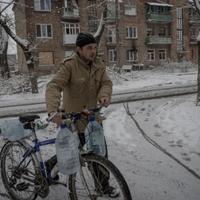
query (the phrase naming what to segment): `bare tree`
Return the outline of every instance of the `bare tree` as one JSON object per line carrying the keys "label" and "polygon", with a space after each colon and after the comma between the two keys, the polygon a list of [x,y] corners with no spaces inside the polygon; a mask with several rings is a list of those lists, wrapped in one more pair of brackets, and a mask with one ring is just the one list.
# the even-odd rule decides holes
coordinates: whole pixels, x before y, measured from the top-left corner
{"label": "bare tree", "polygon": [[38,93],[37,81],[37,77],[35,71],[34,72],[35,66],[35,65],[33,57],[33,48],[31,44],[28,40],[24,39],[23,39],[19,37],[15,34],[13,32],[9,25],[9,23],[10,19],[6,16],[3,16],[2,14],[7,8],[15,3],[15,2],[16,1],[12,0],[4,7],[0,13],[0,21],[0,26],[2,26],[7,34],[21,47],[24,53],[28,69],[31,85],[32,94],[33,93]]}
{"label": "bare tree", "polygon": [[8,42],[8,36],[4,30],[2,26],[0,26],[0,68],[1,76],[4,78],[10,78],[10,72],[8,64],[7,56]]}
{"label": "bare tree", "polygon": [[200,4],[199,0],[193,0],[194,6],[195,6],[198,13],[200,16]]}
{"label": "bare tree", "polygon": [[100,22],[97,30],[95,34],[94,35],[95,38],[97,42],[98,45],[100,41],[104,31],[105,26],[105,22],[104,18],[105,14],[106,10],[105,12],[106,9],[105,9],[101,16]]}

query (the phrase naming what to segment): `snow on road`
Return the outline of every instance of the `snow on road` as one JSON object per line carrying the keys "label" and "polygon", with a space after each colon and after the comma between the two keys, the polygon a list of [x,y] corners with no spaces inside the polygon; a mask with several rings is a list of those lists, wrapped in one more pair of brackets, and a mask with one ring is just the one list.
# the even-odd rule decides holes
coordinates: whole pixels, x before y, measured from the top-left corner
{"label": "snow on road", "polygon": [[[198,200],[200,193],[199,188],[200,184],[200,180],[192,174],[186,169],[170,157],[148,142],[142,135],[134,123],[126,113],[123,106],[116,105],[111,108],[113,111],[108,114],[107,119],[104,124],[110,154],[110,158],[119,168],[124,174],[134,196],[136,200],[172,200]],[[200,116],[200,108],[196,108],[194,101],[195,99],[195,95],[157,100],[135,102],[129,103],[130,111],[134,116],[139,124],[148,136],[176,158],[182,163],[187,166],[200,176],[200,158],[199,123],[195,123]],[[185,127],[183,134],[177,134],[175,127],[181,127],[181,126]],[[183,118],[182,115],[185,108],[190,110]],[[198,109],[198,114],[193,116],[193,110]],[[182,112],[177,113],[177,110],[181,110]],[[166,105],[171,105],[166,109]],[[169,122],[172,126],[167,126]],[[193,142],[196,138],[195,146]],[[186,104],[182,102],[185,99]],[[162,126],[159,125],[162,120]],[[184,136],[188,133],[187,137]]]}
{"label": "snow on road", "polygon": [[[103,111],[107,118],[104,122],[105,133],[108,145],[109,157],[118,167],[125,177],[129,185],[132,194],[135,200],[199,200],[200,192],[200,180],[189,171],[178,163],[173,159],[151,144],[142,136],[141,132],[131,118],[127,115],[122,103],[110,106]],[[142,129],[149,137],[186,166],[200,176],[200,137],[199,135],[200,125],[199,121],[200,117],[200,107],[195,106],[196,95],[187,95],[178,97],[132,102],[129,103],[130,112],[134,117]],[[196,73],[189,73],[185,74],[175,73],[171,74],[158,72],[156,75],[151,72],[137,72],[132,75],[131,81],[115,80],[114,91],[121,91],[139,88],[143,88],[157,86],[192,84],[196,83]],[[64,199],[61,195],[63,188],[54,188],[47,200],[55,200]],[[12,102],[19,102],[22,98],[18,95],[12,96],[0,96],[0,104],[5,101]],[[41,133],[41,137],[48,138],[53,136],[53,132]],[[53,147],[44,152],[46,157],[53,151]],[[43,89],[40,94],[35,98],[43,98]],[[25,95],[27,99],[31,99],[32,95]],[[4,188],[0,188],[1,193]],[[4,143],[1,139],[1,145]]]}

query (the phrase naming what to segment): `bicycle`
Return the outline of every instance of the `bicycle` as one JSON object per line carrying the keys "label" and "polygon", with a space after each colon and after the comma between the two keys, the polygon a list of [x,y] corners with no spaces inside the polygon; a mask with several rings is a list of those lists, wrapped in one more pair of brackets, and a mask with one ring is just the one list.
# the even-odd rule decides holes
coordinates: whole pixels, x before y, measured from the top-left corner
{"label": "bicycle", "polygon": [[[0,154],[2,181],[8,193],[13,200],[35,200],[38,195],[43,198],[49,195],[49,186],[53,183],[51,174],[47,174],[46,168],[40,152],[40,146],[55,144],[55,138],[42,141],[38,140],[35,127],[36,125],[34,121],[41,117],[37,115],[19,116],[20,121],[25,124],[25,128],[32,130],[31,138],[34,145],[32,146],[26,142],[26,138],[22,138],[21,140],[12,142],[13,141],[8,141],[3,147]],[[95,200],[110,199],[109,195],[105,194],[105,187],[103,190],[101,183],[105,180],[101,180],[105,177],[100,177],[97,168],[100,169],[109,175],[109,184],[118,189],[119,195],[114,199],[127,200],[132,200],[131,194],[128,186],[122,174],[112,162],[101,156],[85,151],[82,146],[80,149],[80,171],[69,176],[68,181],[69,196],[71,200],[84,200],[88,199]],[[74,124],[78,119],[80,120],[83,113],[66,113],[65,115],[67,120]],[[98,112],[95,108],[91,113]]]}

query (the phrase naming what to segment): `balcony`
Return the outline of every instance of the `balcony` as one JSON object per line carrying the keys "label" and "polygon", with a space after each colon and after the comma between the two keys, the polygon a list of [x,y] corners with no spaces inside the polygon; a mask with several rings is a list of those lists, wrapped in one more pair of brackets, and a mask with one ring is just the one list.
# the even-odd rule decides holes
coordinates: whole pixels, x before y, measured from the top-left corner
{"label": "balcony", "polygon": [[195,35],[191,35],[190,38],[190,44],[197,44],[197,36]]}
{"label": "balcony", "polygon": [[64,34],[63,37],[63,45],[75,45],[76,40],[77,36],[77,34],[72,34],[74,35],[70,34]]}
{"label": "balcony", "polygon": [[154,44],[172,44],[172,38],[168,36],[161,36],[153,35],[155,36],[150,36],[146,37],[145,42],[147,45]]}
{"label": "balcony", "polygon": [[66,20],[69,21],[67,20],[72,21],[79,21],[80,20],[79,11],[80,10],[76,9],[63,8],[62,13],[62,20]]}
{"label": "balcony", "polygon": [[147,12],[146,18],[148,22],[157,22],[166,23],[170,23],[172,20],[172,15],[171,17],[170,13],[167,13],[163,14],[165,13],[160,14],[162,13],[157,13],[149,12],[148,14]]}

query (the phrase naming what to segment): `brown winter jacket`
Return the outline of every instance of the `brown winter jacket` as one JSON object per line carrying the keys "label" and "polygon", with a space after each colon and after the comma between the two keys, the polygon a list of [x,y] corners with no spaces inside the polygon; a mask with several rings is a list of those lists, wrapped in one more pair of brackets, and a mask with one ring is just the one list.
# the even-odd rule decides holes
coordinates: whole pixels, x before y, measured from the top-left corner
{"label": "brown winter jacket", "polygon": [[107,76],[105,67],[101,61],[97,59],[96,60],[91,67],[86,64],[76,53],[74,55],[66,59],[62,62],[58,71],[55,76],[48,84],[46,90],[46,99],[47,111],[48,113],[57,111],[60,105],[61,93],[63,91],[63,95],[62,108],[67,112],[77,112],[82,111],[85,106],[90,109],[95,108],[99,99],[103,96],[107,96],[111,99],[112,89],[112,83],[108,76]]}

